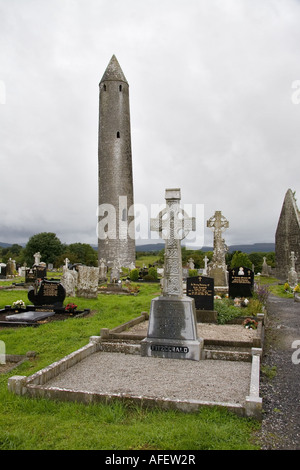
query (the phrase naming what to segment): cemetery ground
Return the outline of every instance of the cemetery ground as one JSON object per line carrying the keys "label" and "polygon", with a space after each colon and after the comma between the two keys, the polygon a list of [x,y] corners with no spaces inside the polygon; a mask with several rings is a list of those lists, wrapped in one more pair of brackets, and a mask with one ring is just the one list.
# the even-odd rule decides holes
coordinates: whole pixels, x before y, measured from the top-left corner
{"label": "cemetery ground", "polygon": [[[151,299],[160,293],[158,283],[143,283],[137,296],[111,295],[99,294],[97,299],[65,298],[65,304],[75,302],[80,310],[90,309],[90,314],[81,318],[71,318],[60,321],[52,321],[41,323],[38,327],[0,328],[0,340],[5,342],[7,354],[25,355],[28,351],[33,351],[26,360],[14,370],[0,374],[0,449],[33,450],[77,449],[118,450],[176,450],[227,449],[238,450],[262,448],[270,437],[270,431],[255,420],[239,417],[227,411],[216,408],[210,409],[203,408],[196,413],[185,413],[173,410],[163,411],[157,408],[151,409],[144,409],[137,405],[125,405],[118,402],[110,404],[84,404],[37,399],[14,395],[7,390],[7,379],[14,375],[30,375],[87,344],[90,336],[99,335],[101,328],[113,328],[140,315],[141,311],[149,311]],[[27,291],[0,290],[0,309],[22,298],[28,304]],[[265,379],[268,384],[271,367],[266,368]],[[277,294],[287,298],[291,296],[282,289]],[[229,317],[233,313],[229,310]]]}

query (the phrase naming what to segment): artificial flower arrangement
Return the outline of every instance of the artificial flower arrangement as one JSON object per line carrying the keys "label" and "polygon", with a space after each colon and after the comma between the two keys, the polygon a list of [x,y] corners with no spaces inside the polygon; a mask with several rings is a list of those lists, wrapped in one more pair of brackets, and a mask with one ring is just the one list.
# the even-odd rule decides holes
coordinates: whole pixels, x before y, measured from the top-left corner
{"label": "artificial flower arrangement", "polygon": [[22,300],[18,300],[12,303],[14,304],[12,305],[13,309],[26,309],[26,305],[24,301]]}
{"label": "artificial flower arrangement", "polygon": [[69,303],[71,304],[67,304],[67,307],[66,305],[65,310],[66,312],[71,314],[74,313],[77,307],[77,305],[73,303]]}
{"label": "artificial flower arrangement", "polygon": [[248,329],[257,329],[258,323],[256,320],[250,318],[246,318],[243,323],[244,327]]}

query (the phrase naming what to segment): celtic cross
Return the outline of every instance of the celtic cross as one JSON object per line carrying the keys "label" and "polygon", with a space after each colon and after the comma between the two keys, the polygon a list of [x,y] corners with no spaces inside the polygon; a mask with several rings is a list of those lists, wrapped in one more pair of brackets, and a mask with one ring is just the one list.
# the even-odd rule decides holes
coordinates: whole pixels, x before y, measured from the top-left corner
{"label": "celtic cross", "polygon": [[180,204],[181,196],[180,189],[166,189],[165,193],[166,207],[159,213],[157,218],[150,220],[150,227],[151,231],[157,231],[161,238],[165,240],[165,263],[163,289],[163,296],[172,296],[183,297],[182,275],[181,240],[185,238],[189,232],[195,230],[195,218],[188,216],[184,210],[180,208]]}
{"label": "celtic cross", "polygon": [[222,232],[229,227],[229,223],[227,219],[222,215],[221,211],[215,211],[215,214],[207,222],[207,227],[212,228],[214,232],[214,251],[212,263],[216,263],[218,265],[225,265],[225,253],[227,248],[224,240],[222,237]]}

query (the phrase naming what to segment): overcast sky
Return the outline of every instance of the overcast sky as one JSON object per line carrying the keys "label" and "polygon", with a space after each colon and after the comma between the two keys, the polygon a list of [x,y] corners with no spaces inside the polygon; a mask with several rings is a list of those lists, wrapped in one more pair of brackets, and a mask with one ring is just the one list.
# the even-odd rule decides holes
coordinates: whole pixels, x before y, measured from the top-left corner
{"label": "overcast sky", "polygon": [[[0,0],[0,241],[10,243],[26,243],[33,234],[46,231],[55,232],[63,243],[79,242],[96,244],[98,184],[98,116],[99,82],[111,58],[115,54],[129,83],[135,203],[147,205],[164,203],[165,188],[181,188],[182,204],[203,205],[205,214],[197,220],[200,239],[207,221],[218,209],[229,220],[229,227],[225,233],[226,244],[273,242],[284,197],[288,187],[300,195],[300,14],[300,0]],[[212,245],[212,231],[204,229],[204,245]]]}

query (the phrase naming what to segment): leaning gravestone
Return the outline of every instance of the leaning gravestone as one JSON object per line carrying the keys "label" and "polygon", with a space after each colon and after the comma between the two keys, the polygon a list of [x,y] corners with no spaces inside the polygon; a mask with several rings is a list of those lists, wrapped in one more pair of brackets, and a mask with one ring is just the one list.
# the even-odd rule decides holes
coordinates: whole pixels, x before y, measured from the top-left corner
{"label": "leaning gravestone", "polygon": [[214,309],[214,279],[209,277],[203,276],[194,276],[187,278],[187,283],[186,294],[194,299],[197,317],[198,322],[217,322],[217,313]]}
{"label": "leaning gravestone", "polygon": [[248,297],[252,297],[253,293],[254,281],[254,272],[250,268],[244,267],[240,267],[238,268],[234,268],[229,271],[229,297],[233,298],[238,297],[242,297],[246,298]]}
{"label": "leaning gravestone", "polygon": [[197,324],[195,307],[193,299],[183,295],[181,248],[180,242],[191,230],[195,230],[195,218],[190,218],[180,207],[180,189],[167,189],[165,197],[167,207],[160,212],[157,219],[151,219],[151,231],[158,231],[160,236],[165,240],[165,265],[162,296],[152,299],[151,305],[147,337],[141,341],[141,355],[168,358],[197,360],[201,359],[203,347],[203,339],[197,336]]}
{"label": "leaning gravestone", "polygon": [[63,306],[63,302],[66,296],[66,292],[63,286],[59,282],[55,281],[51,281],[43,280],[41,283],[40,287],[37,292],[34,287],[29,288],[28,295],[28,299],[36,306],[45,306],[55,308],[59,308]]}

